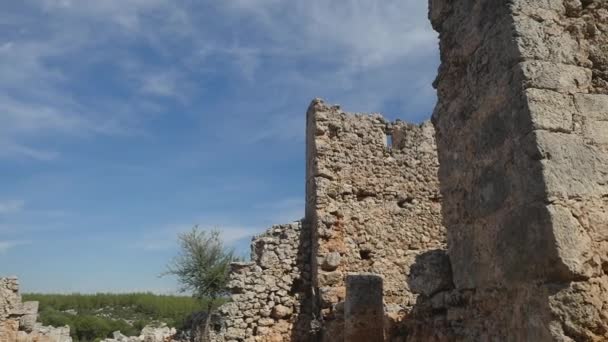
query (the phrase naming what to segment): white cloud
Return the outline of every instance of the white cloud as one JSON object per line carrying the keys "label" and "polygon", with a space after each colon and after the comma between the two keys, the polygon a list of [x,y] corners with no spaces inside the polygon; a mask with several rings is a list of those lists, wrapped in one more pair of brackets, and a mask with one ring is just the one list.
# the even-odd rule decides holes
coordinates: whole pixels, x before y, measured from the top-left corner
{"label": "white cloud", "polygon": [[141,91],[145,93],[162,96],[169,96],[167,97],[175,96],[176,92],[176,80],[174,75],[166,74],[152,74],[146,76],[142,81]]}
{"label": "white cloud", "polygon": [[0,214],[9,214],[18,212],[22,210],[23,210],[25,203],[23,200],[3,200],[5,201],[0,201]]}
{"label": "white cloud", "polygon": [[[215,86],[206,82],[233,82],[228,86],[240,95],[234,119],[241,122],[250,135],[246,140],[257,141],[272,137],[282,140],[302,139],[303,108],[293,108],[294,102],[319,96],[351,105],[356,110],[379,109],[383,104],[396,98],[432,102],[431,80],[435,65],[436,37],[426,19],[426,3],[416,0],[388,0],[380,2],[361,0],[328,1],[246,0],[203,2],[157,0],[26,0],[35,13],[25,11],[0,15],[0,21],[11,33],[0,45],[0,137],[0,158],[19,157],[52,161],[61,152],[41,147],[40,140],[61,137],[75,139],[102,134],[140,134],[150,107],[159,112],[164,108],[156,101],[171,98],[186,106],[202,95],[196,91]],[[113,78],[120,96],[112,98],[101,84],[98,94],[82,98],[78,89],[98,82],[87,73],[100,65],[114,70],[101,75]],[[249,101],[273,94],[273,99],[290,105],[293,110],[268,113],[263,103],[251,108]],[[257,120],[260,129],[251,130],[251,112],[261,111],[277,120]],[[419,80],[420,70],[428,70],[430,75],[423,78],[424,89],[412,95],[412,84]],[[239,93],[240,83],[256,86],[253,92]],[[404,75],[409,68],[414,80],[408,81],[390,74]],[[411,69],[416,62],[422,66]]]}
{"label": "white cloud", "polygon": [[50,151],[46,150],[23,145],[12,141],[4,141],[0,140],[0,159],[9,159],[20,158],[24,157],[40,161],[49,161],[55,159],[59,154],[55,151]]}
{"label": "white cloud", "polygon": [[341,60],[343,64],[357,69],[375,67],[391,63],[400,58],[425,54],[436,49],[436,36],[427,21],[427,3],[416,0],[389,0],[380,2],[361,0],[348,0],[337,2],[322,0],[313,0],[302,2],[271,0],[240,0],[240,1],[221,2],[225,9],[230,12],[248,16],[258,20],[271,42],[276,46],[283,46],[285,50],[322,58]]}
{"label": "white cloud", "polygon": [[29,244],[31,242],[27,241],[19,241],[15,240],[11,241],[12,240],[4,241],[0,240],[0,254],[8,252],[9,250],[20,246]]}
{"label": "white cloud", "polygon": [[[131,127],[134,118],[141,115],[140,107],[149,100],[142,98],[120,103],[109,97],[101,89],[97,97],[83,99],[78,95],[79,87],[89,85],[83,76],[90,68],[104,63],[118,67],[120,63],[143,64],[128,52],[125,58],[116,58],[115,53],[122,51],[112,43],[116,42],[127,43],[135,36],[148,33],[141,27],[140,17],[150,11],[174,8],[169,1],[161,0],[107,0],[101,1],[31,0],[29,9],[39,9],[33,13],[16,11],[9,16],[0,16],[9,40],[0,41],[0,81],[0,130],[0,158],[11,158],[20,157],[41,160],[51,160],[59,155],[58,151],[37,148],[31,141],[61,137],[77,138],[101,134],[122,134],[126,132],[137,131],[139,127]],[[151,80],[147,89],[157,94],[176,90],[175,84],[164,85],[160,79],[155,83]],[[117,75],[127,83],[133,78],[129,75]],[[114,30],[118,22],[120,29]]]}

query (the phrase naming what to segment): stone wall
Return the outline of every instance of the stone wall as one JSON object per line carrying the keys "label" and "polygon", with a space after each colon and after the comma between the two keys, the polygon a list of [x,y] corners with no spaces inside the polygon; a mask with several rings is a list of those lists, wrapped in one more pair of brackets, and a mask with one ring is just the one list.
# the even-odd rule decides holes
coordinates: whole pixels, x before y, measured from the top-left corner
{"label": "stone wall", "polygon": [[213,341],[260,341],[264,342],[297,341],[307,341],[310,328],[310,303],[305,301],[311,296],[307,295],[310,288],[310,276],[309,255],[310,245],[307,227],[298,221],[290,224],[274,226],[263,234],[254,238],[252,243],[251,262],[232,264],[229,286],[232,301],[222,306],[219,310],[222,320],[213,327]]}
{"label": "stone wall", "polygon": [[[436,148],[433,127],[428,123],[417,126],[398,122],[390,123],[378,115],[351,115],[315,99],[307,114],[306,235],[301,235],[297,265],[310,263],[310,283],[305,282],[299,309],[311,308],[296,337],[313,341],[343,341],[348,336],[396,341],[608,341],[608,103],[608,3],[604,0],[430,0],[430,19],[440,35],[441,64],[435,84],[439,100],[432,117],[438,143]],[[363,288],[355,286],[345,310],[345,277],[349,272],[372,273],[381,280],[385,319],[383,332],[356,333],[365,324],[344,324],[345,313],[356,323],[358,312],[369,312],[358,304]],[[253,324],[267,329],[252,328],[243,318],[243,310],[235,303],[231,314],[247,333],[275,331],[272,340],[294,340],[285,333],[294,323],[254,316]],[[258,303],[255,287],[242,290],[247,296],[235,297],[247,305],[266,306],[264,315],[272,315],[264,294]],[[262,268],[256,263],[240,266],[243,283],[257,278]],[[360,305],[378,308],[380,300]],[[447,227],[447,252],[445,235],[442,223]],[[320,329],[320,336],[313,335],[314,328]]]}
{"label": "stone wall", "polygon": [[415,341],[469,341],[601,341],[608,339],[608,267],[608,99],[606,83],[607,58],[608,4],[603,0],[516,0],[512,1],[468,0],[459,1],[431,0],[431,20],[440,37],[442,63],[436,83],[439,101],[432,118],[437,130],[444,221],[448,232],[448,247],[456,290],[438,293],[419,302],[415,311],[420,324],[408,338]]}
{"label": "stone wall", "polygon": [[391,123],[378,114],[370,115],[344,113],[339,107],[326,105],[322,100],[313,100],[307,114],[307,164],[306,219],[312,230],[312,274],[316,297],[316,312],[323,328],[323,339],[330,341],[341,341],[343,329],[343,303],[345,296],[345,277],[348,272],[368,272],[382,275],[384,282],[384,299],[389,312],[407,311],[415,304],[415,297],[408,288],[407,275],[418,254],[445,246],[445,233],[441,223],[441,209],[437,172],[438,164],[432,124],[428,122],[418,126],[399,121]]}
{"label": "stone wall", "polygon": [[38,308],[38,302],[22,302],[19,292],[19,282],[17,278],[13,277],[7,277],[5,278],[0,278],[0,342],[71,342],[70,331],[68,326],[58,328],[42,326],[40,323],[36,323]]}

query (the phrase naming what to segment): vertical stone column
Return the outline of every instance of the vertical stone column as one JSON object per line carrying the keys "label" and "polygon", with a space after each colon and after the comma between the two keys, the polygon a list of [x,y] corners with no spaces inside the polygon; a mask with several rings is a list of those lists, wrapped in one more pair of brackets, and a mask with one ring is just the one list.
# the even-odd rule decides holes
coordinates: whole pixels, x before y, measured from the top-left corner
{"label": "vertical stone column", "polygon": [[[608,229],[608,158],[606,146],[608,131],[608,102],[606,96],[606,52],[608,9],[607,1],[549,0],[465,0],[459,1],[431,0],[430,16],[434,27],[440,34],[442,62],[436,82],[439,100],[433,116],[437,134],[444,222],[448,231],[448,245],[456,288],[462,290],[475,289],[475,304],[463,318],[473,340],[540,341],[592,341],[608,339],[608,321],[605,310],[608,300],[608,280],[606,276]],[[501,305],[501,297],[510,299]]]}
{"label": "vertical stone column", "polygon": [[349,274],[346,279],[345,320],[344,342],[384,342],[384,333],[383,324],[384,320],[383,297],[383,280],[381,276],[370,274]]}

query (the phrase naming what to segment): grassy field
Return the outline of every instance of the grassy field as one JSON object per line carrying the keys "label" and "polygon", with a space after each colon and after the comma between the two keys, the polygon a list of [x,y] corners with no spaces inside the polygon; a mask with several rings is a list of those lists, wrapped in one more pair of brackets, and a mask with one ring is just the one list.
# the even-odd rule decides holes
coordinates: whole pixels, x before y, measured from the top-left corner
{"label": "grassy field", "polygon": [[71,294],[67,295],[49,294],[32,294],[23,294],[23,301],[38,301],[40,305],[40,314],[39,321],[46,325],[60,326],[69,325],[71,330],[71,334],[75,342],[92,341],[110,336],[113,331],[119,330],[124,334],[130,336],[139,335],[140,330],[147,324],[162,323],[178,328],[183,328],[185,322],[190,314],[201,311],[206,307],[206,301],[202,301],[189,297],[181,296],[157,295],[150,293],[111,294]]}

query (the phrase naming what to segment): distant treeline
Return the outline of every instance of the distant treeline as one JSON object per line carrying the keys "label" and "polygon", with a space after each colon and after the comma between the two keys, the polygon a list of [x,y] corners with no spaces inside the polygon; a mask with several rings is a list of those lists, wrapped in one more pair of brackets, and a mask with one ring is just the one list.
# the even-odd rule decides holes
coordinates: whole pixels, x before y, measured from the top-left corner
{"label": "distant treeline", "polygon": [[185,296],[157,295],[150,293],[140,293],[118,294],[101,293],[97,294],[71,294],[67,295],[53,294],[23,294],[23,301],[38,301],[40,305],[40,312],[39,321],[46,325],[60,326],[69,325],[71,330],[71,335],[75,341],[93,341],[99,338],[110,337],[113,331],[119,330],[124,334],[130,336],[138,335],[144,326],[154,323],[163,323],[179,329],[183,328],[188,318],[192,313],[201,311],[206,308],[207,300],[200,300]]}

